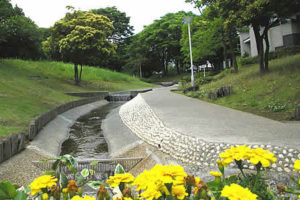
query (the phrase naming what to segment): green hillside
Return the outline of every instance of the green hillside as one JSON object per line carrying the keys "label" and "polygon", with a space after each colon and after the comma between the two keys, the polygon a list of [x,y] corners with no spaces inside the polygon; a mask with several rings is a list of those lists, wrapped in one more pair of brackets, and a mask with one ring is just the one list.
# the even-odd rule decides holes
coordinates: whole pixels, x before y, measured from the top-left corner
{"label": "green hillside", "polygon": [[[193,97],[228,107],[249,112],[277,120],[293,120],[295,106],[300,104],[300,54],[270,61],[270,72],[262,75],[260,74],[258,65],[247,65],[239,67],[239,74],[231,73],[231,69],[226,70],[216,76],[208,77],[208,79],[212,79],[212,81],[199,87],[199,91],[195,92],[188,92],[187,95]],[[209,92],[215,92],[220,86],[232,86],[234,93],[227,97],[219,98],[216,100],[211,100],[206,97]],[[196,82],[203,82],[198,79]]]}
{"label": "green hillside", "polygon": [[30,121],[35,117],[48,110],[60,104],[78,99],[70,96],[64,95],[65,92],[107,91],[117,91],[140,88],[152,87],[153,85],[143,82],[136,78],[120,73],[98,68],[84,66],[82,76],[82,82],[80,86],[75,86],[73,79],[73,65],[59,62],[35,61],[27,61],[12,59],[4,59],[0,61],[0,138],[15,132],[22,130],[26,130]]}

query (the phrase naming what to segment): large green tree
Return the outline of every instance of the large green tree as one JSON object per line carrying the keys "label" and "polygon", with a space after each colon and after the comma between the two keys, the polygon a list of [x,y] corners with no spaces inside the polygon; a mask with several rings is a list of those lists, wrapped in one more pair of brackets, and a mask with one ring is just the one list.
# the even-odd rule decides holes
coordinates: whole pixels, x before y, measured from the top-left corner
{"label": "large green tree", "polygon": [[9,0],[0,0],[0,57],[14,57],[28,59],[36,59],[40,57],[41,49],[41,36],[40,32],[38,28],[31,19],[25,17],[23,11],[17,6],[13,7]]}
{"label": "large green tree", "polygon": [[[112,34],[113,28],[112,24],[108,18],[104,16],[95,14],[91,12],[73,11],[66,14],[64,18],[56,22],[55,24],[51,29],[51,35],[43,44],[44,50],[53,57],[57,57],[65,61],[74,63],[74,76],[75,84],[79,84],[81,80],[82,69],[82,65],[86,64],[91,65],[99,65],[99,63],[103,63],[110,56],[114,54],[115,52],[116,45],[109,41],[108,37]],[[81,65],[80,73],[78,69],[78,65]]]}
{"label": "large green tree", "polygon": [[[225,18],[228,24],[236,24],[240,26],[246,25],[248,26],[252,26],[255,35],[258,54],[259,60],[260,72],[263,73],[269,70],[268,65],[269,44],[268,31],[271,27],[275,25],[284,19],[299,11],[299,0],[246,0],[216,0],[220,9],[222,9],[225,14],[226,12]],[[264,41],[266,45],[264,49]]]}
{"label": "large green tree", "polygon": [[110,57],[108,61],[105,65],[105,67],[110,68],[114,70],[120,71],[125,64],[126,60],[125,51],[126,51],[126,47],[129,43],[129,39],[133,34],[133,28],[130,24],[130,17],[127,16],[125,12],[123,12],[119,11],[116,7],[108,7],[104,8],[96,9],[92,10],[93,13],[105,16],[109,18],[113,25],[114,29],[112,33],[109,37],[109,38],[113,43],[117,45],[116,54]]}
{"label": "large green tree", "polygon": [[184,60],[184,55],[182,55],[181,50],[180,40],[182,36],[183,19],[185,16],[192,15],[192,13],[187,13],[182,11],[177,13],[171,13],[167,14],[148,26],[145,27],[144,30],[135,36],[132,43],[128,49],[129,59],[130,61],[137,60],[141,60],[140,57],[148,59],[143,59],[142,68],[146,76],[150,76],[154,71],[163,71],[164,75],[168,75],[168,68],[169,64],[174,64],[176,68],[178,73],[180,73]]}
{"label": "large green tree", "polygon": [[[236,53],[238,40],[237,33],[237,23],[233,20],[229,21],[227,18],[228,13],[226,8],[221,8],[219,4],[219,0],[186,0],[186,2],[191,3],[200,10],[201,16],[195,20],[200,20],[198,24],[201,24],[201,19],[204,23],[202,28],[200,25],[198,30],[195,31],[201,33],[196,33],[196,37],[200,37],[201,44],[200,42],[195,51],[200,51],[200,56],[212,62],[220,62],[214,64],[221,65],[222,60],[227,60],[227,58],[230,58],[235,72],[238,72],[238,67],[236,59]],[[220,55],[220,44],[222,47],[223,55]],[[199,29],[202,29],[201,32]]]}

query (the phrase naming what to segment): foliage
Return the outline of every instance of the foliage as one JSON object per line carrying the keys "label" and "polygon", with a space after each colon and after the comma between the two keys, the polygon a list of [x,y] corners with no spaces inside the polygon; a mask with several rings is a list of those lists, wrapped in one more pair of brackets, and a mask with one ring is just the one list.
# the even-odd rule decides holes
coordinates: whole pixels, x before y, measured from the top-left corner
{"label": "foliage", "polygon": [[[235,109],[240,110],[280,121],[285,120],[293,120],[294,117],[295,107],[300,104],[300,89],[299,85],[300,77],[300,69],[299,65],[300,61],[300,56],[298,53],[297,55],[284,57],[279,59],[270,60],[270,67],[271,71],[267,74],[261,75],[257,72],[258,64],[254,65],[241,66],[238,74],[231,73],[230,69],[225,70],[216,75],[212,76],[212,81],[206,84],[199,85],[199,91],[186,93],[186,95],[217,104]],[[224,98],[219,98],[215,100],[211,100],[207,98],[208,92],[216,92],[221,87],[226,85],[233,86],[233,94]],[[273,102],[278,102],[286,108],[276,113],[267,107]],[[195,79],[196,83],[201,83],[201,76]],[[199,92],[201,95],[197,96]]]}
{"label": "foliage", "polygon": [[[275,155],[267,150],[259,148],[251,149],[245,145],[230,148],[219,154],[220,158],[216,163],[220,172],[211,171],[210,174],[214,176],[214,180],[206,183],[202,179],[187,174],[182,166],[170,164],[165,166],[156,164],[151,170],[145,170],[135,178],[130,173],[126,173],[121,165],[117,165],[114,176],[110,176],[106,183],[95,180],[94,176],[95,170],[85,168],[79,173],[77,173],[76,166],[76,161],[71,155],[65,155],[55,159],[44,160],[44,161],[55,160],[53,167],[54,170],[52,174],[56,174],[56,177],[52,175],[44,175],[37,178],[25,189],[23,187],[18,189],[10,183],[5,181],[0,183],[0,197],[6,199],[22,200],[33,199],[55,199],[74,200],[78,199],[95,200],[95,198],[87,195],[83,196],[82,186],[86,185],[90,186],[95,190],[96,200],[102,200],[117,199],[131,200],[133,199],[164,200],[172,199],[177,200],[214,200],[220,200],[224,199],[233,200],[255,200],[259,199],[270,200],[278,199],[275,194],[271,191],[261,173],[269,168],[271,163],[276,162]],[[299,177],[291,177],[296,183],[297,187],[279,186],[280,192],[284,192],[299,195],[300,181]],[[242,175],[233,175],[225,178],[225,169],[232,162],[236,163]],[[256,166],[256,173],[244,173],[243,162],[248,161]],[[72,179],[68,180],[65,174],[66,170],[60,170],[65,166],[74,174]],[[300,160],[296,160],[294,164],[294,171],[300,171]],[[98,163],[92,162],[90,168]]]}
{"label": "foliage", "polygon": [[[55,24],[51,29],[51,36],[43,43],[44,51],[48,53],[52,59],[61,59],[65,61],[74,63],[74,72],[75,84],[79,84],[81,80],[82,64],[96,65],[100,65],[106,62],[109,56],[113,55],[115,52],[116,45],[112,43],[107,38],[112,34],[113,28],[112,24],[108,18],[104,16],[95,14],[91,12],[73,11],[67,14],[64,18],[56,22]],[[78,72],[77,65],[81,65],[81,70],[79,75]]]}
{"label": "foliage", "polygon": [[0,127],[0,140],[9,135],[23,130],[27,132],[29,122],[34,118],[51,109],[57,106],[68,102],[77,100],[79,98],[66,95],[64,94],[68,92],[80,92],[103,91],[119,91],[132,89],[153,87],[154,85],[143,82],[136,78],[120,73],[115,72],[108,70],[88,66],[84,66],[85,71],[82,79],[81,86],[75,86],[73,83],[73,65],[60,62],[38,61],[27,61],[12,59],[0,59],[0,108],[1,112]]}
{"label": "foliage", "polygon": [[108,8],[104,8],[96,9],[92,10],[93,13],[105,16],[109,18],[113,25],[114,29],[111,36],[109,36],[109,38],[113,43],[117,45],[116,54],[112,55],[104,66],[105,67],[115,70],[120,71],[125,64],[126,60],[126,54],[125,56],[126,47],[129,43],[130,42],[130,38],[133,34],[133,28],[130,24],[130,17],[126,16],[126,13],[120,11],[115,7],[106,7]]}
{"label": "foliage", "polygon": [[185,16],[194,15],[191,13],[186,13],[182,11],[177,13],[171,13],[167,14],[159,19],[154,21],[151,25],[145,27],[144,30],[132,38],[132,43],[129,45],[127,53],[129,58],[128,61],[127,68],[135,68],[136,75],[139,70],[140,65],[139,64],[132,66],[134,62],[142,63],[141,66],[144,76],[147,77],[151,76],[154,71],[159,72],[163,72],[166,76],[168,73],[168,67],[170,63],[174,64],[176,69],[179,74],[183,69],[183,56],[180,51],[181,46],[179,41],[181,40],[183,22],[182,21]]}
{"label": "foliage", "polygon": [[12,7],[9,0],[0,0],[0,57],[15,57],[25,59],[38,59],[41,55],[41,34],[38,28],[31,19],[27,18],[19,7]]}

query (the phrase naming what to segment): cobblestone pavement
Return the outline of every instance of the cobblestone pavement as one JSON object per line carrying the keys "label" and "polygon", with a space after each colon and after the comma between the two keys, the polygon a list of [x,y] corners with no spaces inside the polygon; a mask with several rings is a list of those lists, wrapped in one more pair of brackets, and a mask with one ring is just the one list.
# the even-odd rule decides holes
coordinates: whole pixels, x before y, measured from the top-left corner
{"label": "cobblestone pavement", "polygon": [[[140,94],[137,97],[123,105],[120,109],[119,114],[124,124],[126,124],[129,129],[145,141],[150,144],[157,147],[162,151],[170,155],[177,160],[200,167],[214,167],[219,153],[232,146],[235,146],[248,143],[235,142],[235,144],[223,142],[207,142],[201,138],[186,134],[165,126],[163,122],[158,118],[156,114],[146,102]],[[247,146],[254,148],[260,147],[266,149],[268,149],[273,152],[278,159],[278,161],[272,165],[271,170],[281,172],[292,172],[294,161],[300,157],[300,153],[298,149],[285,146],[281,146],[269,144],[266,145],[262,144],[248,144]],[[254,166],[248,163],[244,165],[245,168],[254,169]],[[180,118],[180,113],[172,113],[175,114]],[[236,135],[237,142],[239,135]]]}

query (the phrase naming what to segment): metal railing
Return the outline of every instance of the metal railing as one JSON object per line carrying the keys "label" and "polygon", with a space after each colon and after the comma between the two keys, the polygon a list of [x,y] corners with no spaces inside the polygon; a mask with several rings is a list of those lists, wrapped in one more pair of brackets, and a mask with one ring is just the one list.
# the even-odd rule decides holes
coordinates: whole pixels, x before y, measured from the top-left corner
{"label": "metal railing", "polygon": [[[95,176],[99,178],[100,179],[106,178],[114,174],[115,167],[119,164],[123,166],[124,170],[127,172],[133,168],[141,161],[145,158],[142,157],[136,157],[132,158],[126,158],[106,159],[95,159],[81,160],[77,160],[78,164],[76,168],[79,172],[83,169],[88,168],[86,169],[91,169],[95,171]],[[48,171],[51,170],[52,164],[53,166],[54,161],[49,161],[45,162],[41,161],[33,161],[32,163],[37,167],[44,171]],[[67,175],[71,174],[67,167],[64,166],[60,169]],[[95,165],[90,165],[90,163],[95,162],[99,162]]]}

